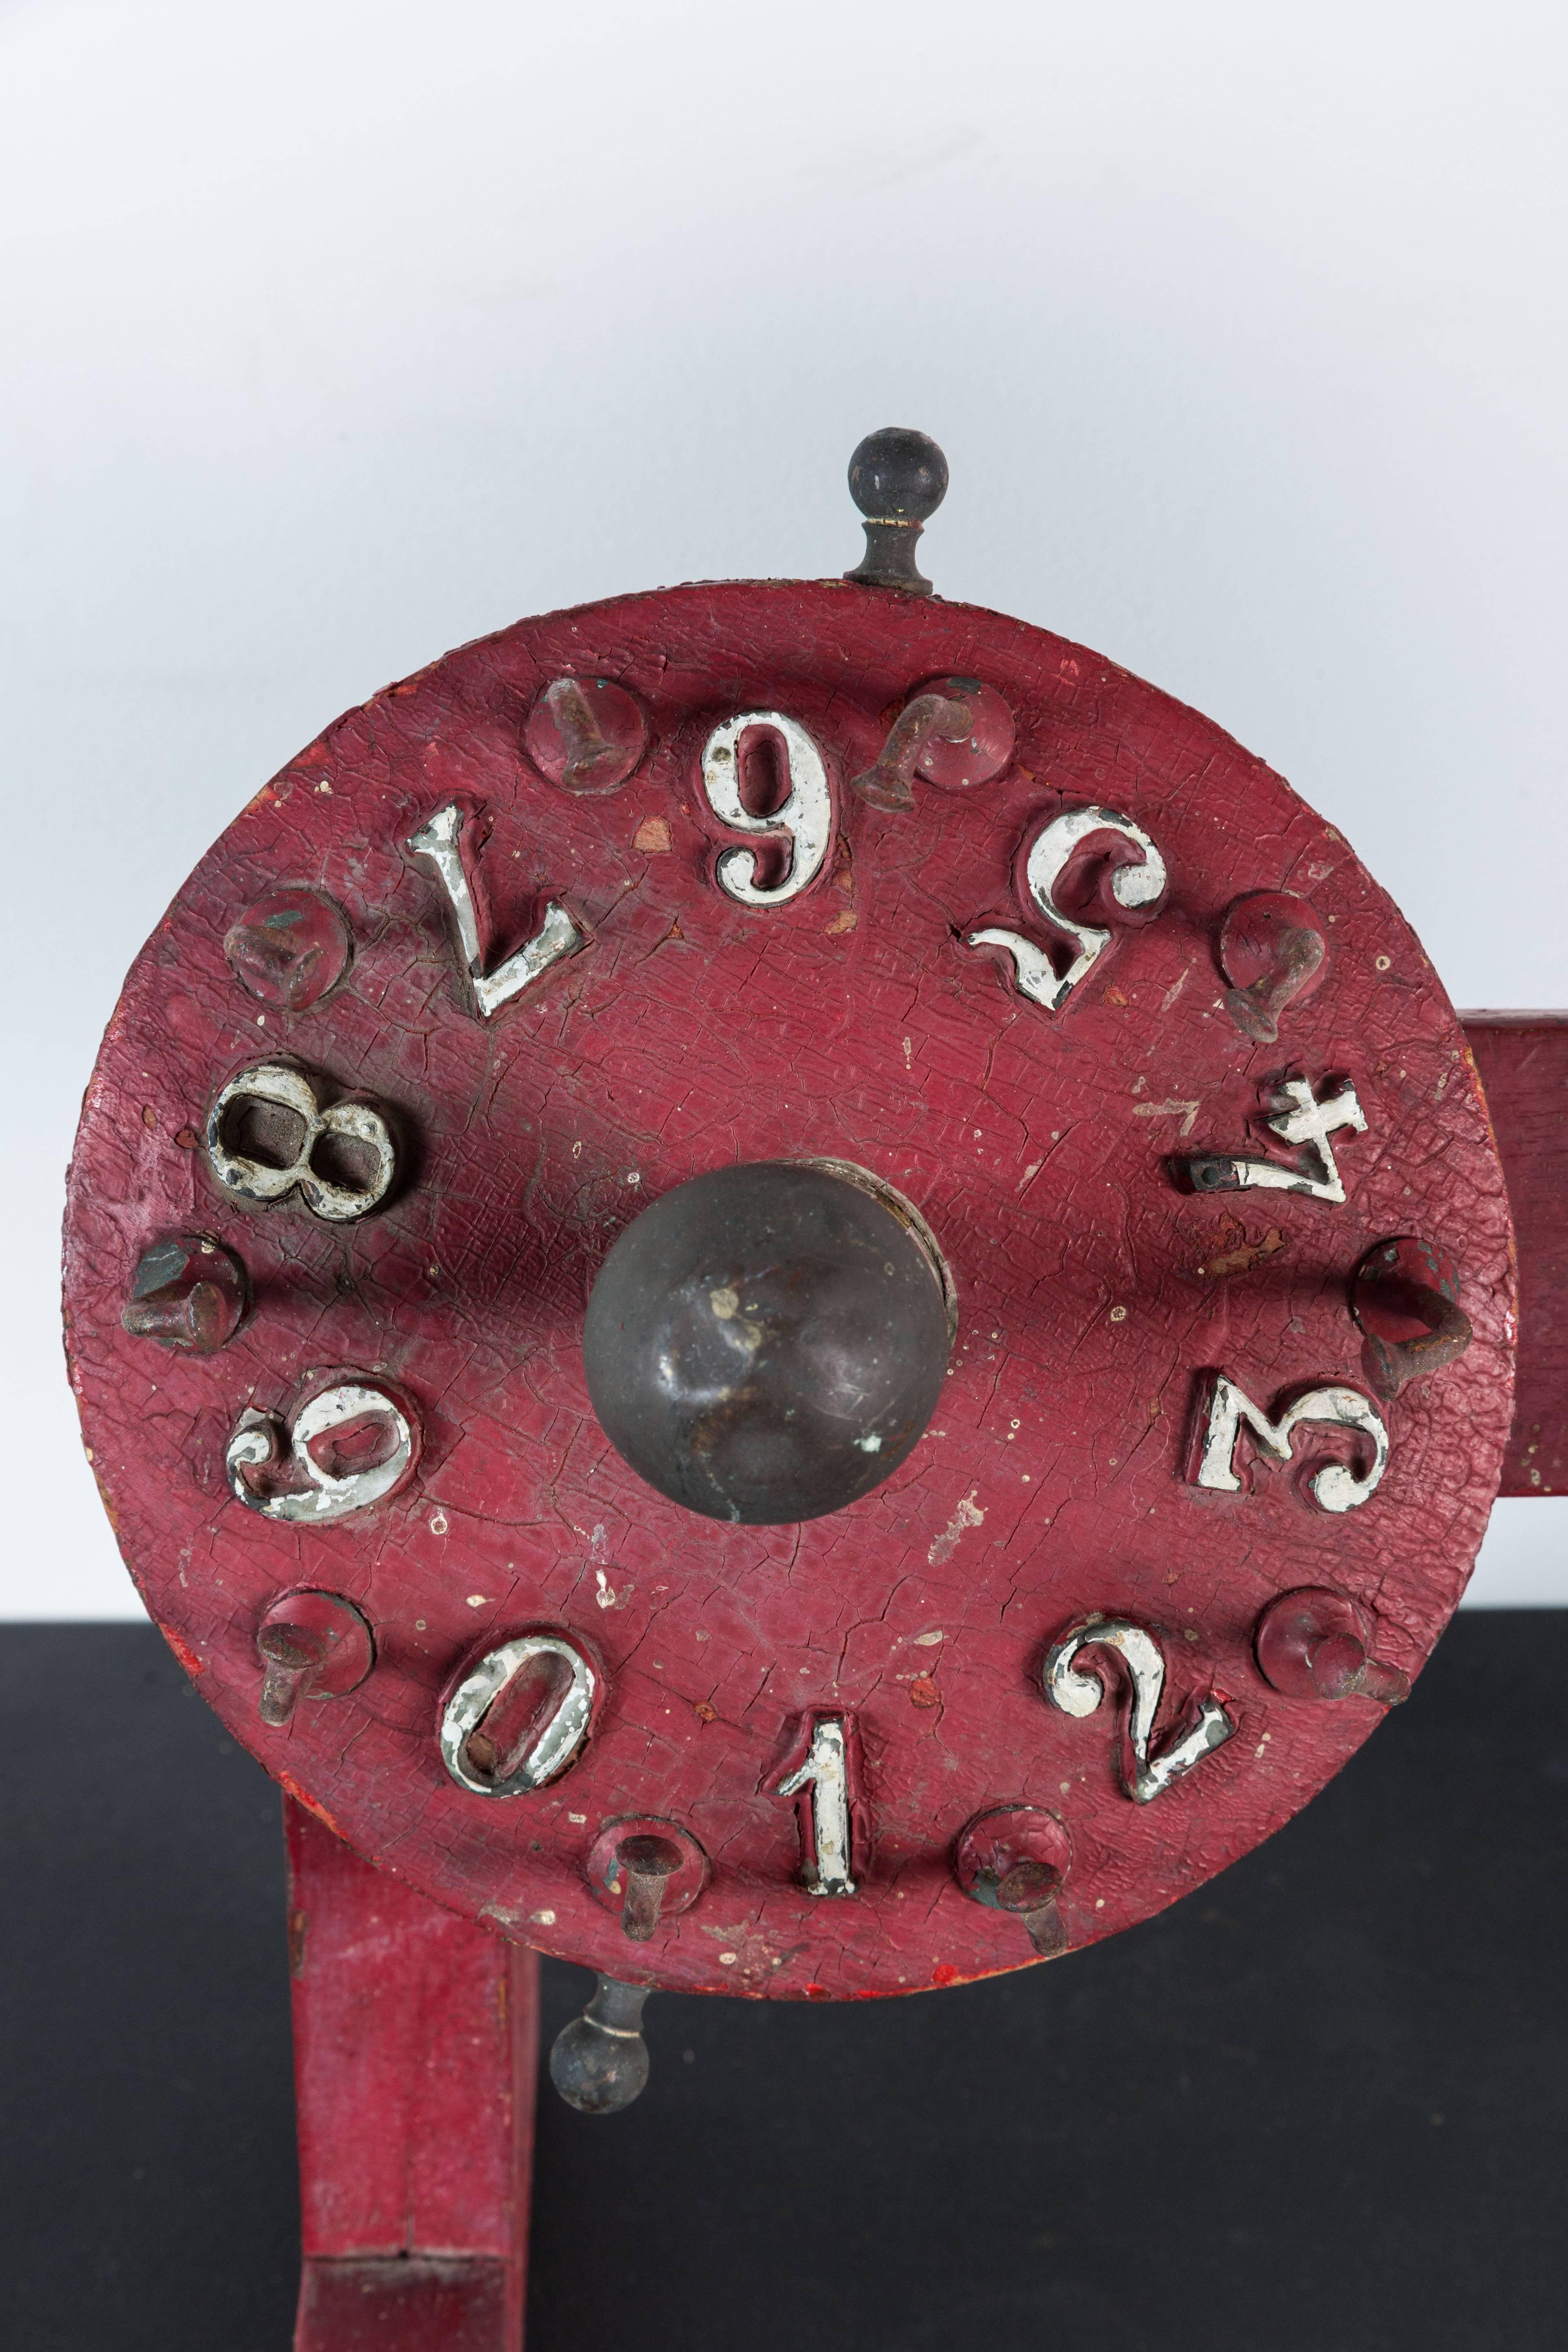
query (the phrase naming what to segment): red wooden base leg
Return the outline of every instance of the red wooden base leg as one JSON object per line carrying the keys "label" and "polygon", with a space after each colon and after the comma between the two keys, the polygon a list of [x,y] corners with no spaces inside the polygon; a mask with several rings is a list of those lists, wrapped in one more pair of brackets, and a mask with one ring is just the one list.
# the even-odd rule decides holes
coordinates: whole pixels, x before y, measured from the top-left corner
{"label": "red wooden base leg", "polygon": [[294,2352],[521,2352],[538,2035],[538,1957],[475,1927],[368,1864],[302,1808],[285,1799],[303,2262]]}

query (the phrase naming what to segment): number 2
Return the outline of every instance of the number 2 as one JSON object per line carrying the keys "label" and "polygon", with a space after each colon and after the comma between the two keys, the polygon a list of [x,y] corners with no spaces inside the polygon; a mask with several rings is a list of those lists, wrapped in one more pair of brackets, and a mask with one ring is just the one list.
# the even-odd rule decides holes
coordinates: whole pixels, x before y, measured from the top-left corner
{"label": "number 2", "polygon": [[1042,1678],[1047,1696],[1062,1712],[1083,1719],[1097,1711],[1107,1691],[1100,1674],[1083,1672],[1075,1664],[1080,1650],[1096,1646],[1119,1657],[1131,1689],[1121,1743],[1121,1773],[1125,1794],[1135,1803],[1149,1803],[1233,1736],[1237,1726],[1226,1708],[1214,1698],[1203,1701],[1194,1722],[1152,1756],[1150,1742],[1165,1681],[1165,1658],[1159,1642],[1145,1627],[1128,1622],[1093,1616],[1074,1625],[1053,1645],[1045,1661]]}

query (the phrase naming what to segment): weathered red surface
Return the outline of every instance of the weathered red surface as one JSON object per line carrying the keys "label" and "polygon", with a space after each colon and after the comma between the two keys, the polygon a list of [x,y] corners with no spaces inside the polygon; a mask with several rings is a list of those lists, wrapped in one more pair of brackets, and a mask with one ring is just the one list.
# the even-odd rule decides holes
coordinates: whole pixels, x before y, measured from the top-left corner
{"label": "weathered red surface", "polygon": [[1568,1013],[1477,1011],[1462,1014],[1465,1034],[1480,1075],[1505,1173],[1519,1255],[1520,1325],[1514,1423],[1503,1465],[1501,1493],[1507,1496],[1568,1494]]}
{"label": "weathered red surface", "polygon": [[516,2352],[521,2339],[538,2033],[538,1962],[534,1954],[442,1908],[361,1859],[300,1805],[285,1799],[289,1871],[289,1927],[304,2261],[296,2352]]}
{"label": "weathered red surface", "polygon": [[367,2258],[305,2263],[295,2338],[295,2352],[520,2352],[521,2309],[514,2301],[507,2266],[489,2257],[447,2260],[416,2257],[410,2259]]}
{"label": "weathered red surface", "polygon": [[[1513,1290],[1507,1200],[1461,1029],[1417,942],[1340,835],[1215,726],[1079,646],[994,614],[834,583],[689,588],[534,619],[456,654],[345,717],[258,795],[187,882],[132,971],[91,1083],[72,1178],[68,1237],[68,1342],[88,1445],[132,1572],[235,1736],[409,1885],[518,1938],[643,1982],[795,1998],[847,1997],[959,1981],[1034,1958],[1023,1922],[966,1899],[952,1873],[952,1841],[986,1808],[1031,1803],[1060,1815],[1074,1855],[1058,1903],[1066,1941],[1081,1946],[1145,1916],[1247,1850],[1306,1801],[1381,1719],[1374,1702],[1286,1699],[1258,1673],[1252,1628],[1278,1592],[1329,1584],[1370,1615],[1379,1658],[1414,1675],[1460,1595],[1495,1492],[1510,1422]],[[688,1515],[635,1480],[589,1412],[578,1349],[585,1290],[614,1237],[646,1201],[715,1163],[794,1154],[853,1160],[910,1194],[929,1219],[956,1277],[961,1324],[943,1406],[904,1467],[851,1508],[798,1528],[731,1528]],[[1373,1242],[1411,1233],[1453,1257],[1477,1337],[1464,1359],[1390,1405],[1391,1466],[1370,1502],[1337,1519],[1312,1508],[1289,1471],[1259,1467],[1235,1496],[1184,1484],[1185,1433],[1200,1375],[1223,1368],[1267,1409],[1295,1385],[1358,1380],[1346,1279]],[[239,1066],[281,1053],[390,1107],[408,1147],[398,1188],[378,1215],[330,1228],[294,1204],[247,1213],[218,1191],[195,1141],[211,1095]],[[392,1377],[418,1407],[425,1451],[409,1486],[364,1515],[303,1530],[262,1520],[227,1493],[223,1446],[244,1406],[278,1410],[325,1365]],[[1114,807],[1155,835],[1172,877],[1164,910],[1121,933],[1063,1013],[1047,1015],[961,934],[997,921],[1042,937],[1014,895],[1019,845],[1060,807]],[[582,1761],[534,1796],[495,1801],[457,1788],[436,1752],[437,1699],[459,1657],[544,1622],[592,1639],[609,1670],[606,1704]],[[721,895],[697,758],[710,726],[771,707],[813,730],[838,793],[838,835],[818,886],[784,908],[745,909]],[[1097,1609],[1163,1631],[1170,1673],[1155,1744],[1201,1695],[1224,1700],[1237,1735],[1147,1806],[1121,1794],[1112,1704],[1073,1720],[1040,1694],[1042,1652],[1070,1622]],[[492,961],[527,938],[548,895],[568,906],[592,943],[487,1023],[474,1017],[436,888],[400,845],[454,794],[484,804]],[[1256,1150],[1260,1088],[1284,1073],[1354,1078],[1370,1131],[1335,1139],[1346,1205],[1272,1193],[1184,1195],[1163,1164],[1172,1150]],[[1008,701],[1018,751],[1005,777],[965,793],[919,786],[912,813],[884,816],[847,793],[914,688],[942,675],[977,677]],[[125,1284],[151,1235],[211,1229],[247,1262],[256,1308],[220,1356],[181,1359],[121,1330]],[[795,1803],[774,1789],[810,1713],[855,1716],[876,1843],[856,1897],[813,1901],[799,1888]],[[258,1723],[255,1627],[276,1594],[303,1584],[345,1594],[374,1629],[376,1670],[348,1697],[303,1703],[281,1731]],[[258,1010],[224,962],[235,916],[287,880],[327,890],[355,936],[349,976],[313,1011]],[[1260,888],[1306,897],[1331,945],[1321,982],[1284,1011],[1278,1045],[1252,1045],[1223,1009],[1215,934],[1232,900]],[[622,790],[595,800],[563,793],[528,764],[522,729],[543,685],[567,673],[619,679],[648,713],[650,751]],[[634,1948],[584,1883],[584,1862],[606,1820],[646,1813],[684,1823],[714,1866],[702,1898]]]}

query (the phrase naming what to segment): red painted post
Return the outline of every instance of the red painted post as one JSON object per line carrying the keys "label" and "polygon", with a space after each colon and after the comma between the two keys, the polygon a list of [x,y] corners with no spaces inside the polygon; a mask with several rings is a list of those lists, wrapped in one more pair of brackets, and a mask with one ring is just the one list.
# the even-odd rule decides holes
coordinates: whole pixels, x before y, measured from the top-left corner
{"label": "red painted post", "polygon": [[538,2035],[538,1957],[449,1912],[362,1859],[293,1800],[284,1799],[290,1882],[289,1920],[300,2173],[303,2266],[294,2352],[521,2352]]}
{"label": "red painted post", "polygon": [[1514,1418],[1500,1491],[1504,1496],[1568,1494],[1568,1184],[1564,1181],[1564,1155],[1568,1136],[1568,1013],[1480,1011],[1461,1015],[1467,1041],[1480,1075],[1503,1168],[1515,1231],[1520,1289],[1520,1324]]}

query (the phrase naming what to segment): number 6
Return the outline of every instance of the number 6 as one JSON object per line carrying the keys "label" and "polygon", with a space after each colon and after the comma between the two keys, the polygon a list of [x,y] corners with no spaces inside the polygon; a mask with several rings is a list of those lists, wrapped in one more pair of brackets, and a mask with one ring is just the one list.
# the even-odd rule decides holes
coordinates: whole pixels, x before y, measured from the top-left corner
{"label": "number 6", "polygon": [[[752,711],[733,718],[712,730],[701,755],[702,783],[710,805],[725,827],[788,847],[790,863],[783,879],[771,888],[757,887],[762,860],[759,850],[731,848],[720,853],[714,871],[719,888],[739,904],[760,908],[781,906],[800,896],[820,874],[835,827],[832,795],[822,754],[809,734],[794,719],[776,712]],[[741,793],[742,748],[749,731],[766,730],[783,741],[791,789],[776,813],[755,816],[745,806]]]}

